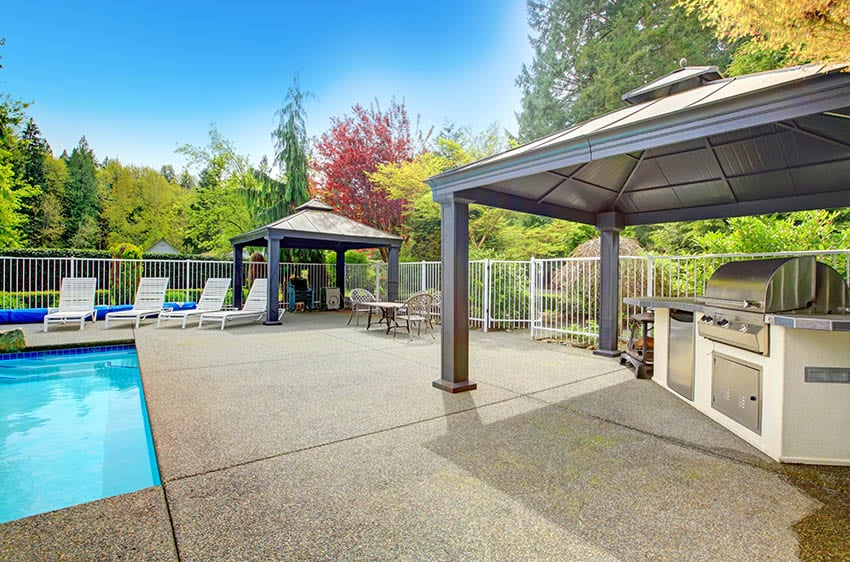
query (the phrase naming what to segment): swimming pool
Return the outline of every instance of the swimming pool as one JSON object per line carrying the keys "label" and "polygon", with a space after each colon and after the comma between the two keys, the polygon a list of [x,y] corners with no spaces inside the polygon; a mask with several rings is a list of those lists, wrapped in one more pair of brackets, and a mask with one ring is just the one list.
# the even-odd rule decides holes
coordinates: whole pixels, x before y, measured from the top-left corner
{"label": "swimming pool", "polygon": [[132,346],[109,347],[22,353],[0,356],[0,498],[0,523],[77,504],[134,491],[161,483],[148,421],[136,352]]}

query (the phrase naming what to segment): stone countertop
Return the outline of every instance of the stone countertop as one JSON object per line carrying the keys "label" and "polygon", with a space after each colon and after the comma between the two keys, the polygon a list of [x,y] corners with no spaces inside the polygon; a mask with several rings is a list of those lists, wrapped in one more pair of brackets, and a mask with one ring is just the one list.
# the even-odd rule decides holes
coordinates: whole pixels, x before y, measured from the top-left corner
{"label": "stone countertop", "polygon": [[658,297],[642,296],[640,297],[627,297],[623,299],[624,303],[647,308],[664,308],[681,310],[693,312],[701,312],[703,309],[703,305],[695,301],[693,297],[684,297],[680,298],[674,297]]}
{"label": "stone countertop", "polygon": [[790,328],[837,332],[850,332],[850,314],[767,314],[766,321],[770,324]]}
{"label": "stone countertop", "polygon": [[[838,332],[850,332],[850,314],[765,314],[766,323],[788,328]],[[701,312],[705,309],[702,304],[697,302],[691,297],[682,298],[670,297],[656,297],[643,296],[639,297],[627,297],[622,300],[627,304],[648,308],[663,308],[681,310],[693,312]]]}

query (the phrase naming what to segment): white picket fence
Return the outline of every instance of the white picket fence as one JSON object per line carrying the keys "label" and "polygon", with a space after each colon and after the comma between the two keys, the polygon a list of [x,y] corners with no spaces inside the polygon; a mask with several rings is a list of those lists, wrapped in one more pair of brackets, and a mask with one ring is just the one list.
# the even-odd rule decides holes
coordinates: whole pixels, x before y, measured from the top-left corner
{"label": "white picket fence", "polygon": [[[558,258],[523,261],[481,260],[469,262],[469,326],[487,331],[495,329],[528,329],[533,338],[549,337],[578,339],[590,342],[597,337],[599,312],[599,258]],[[174,260],[119,260],[96,258],[44,258],[0,257],[0,308],[41,308],[56,305],[62,277],[97,277],[98,283],[97,304],[124,304],[132,302],[137,281],[142,276],[170,277],[168,301],[195,301],[208,277],[232,277],[233,263],[228,261]],[[728,261],[806,255],[811,255],[835,268],[850,280],[850,250],[757,254],[719,254],[692,256],[637,256],[620,258],[620,298],[643,295],[656,296],[688,297],[702,295],[706,282],[716,268]],[[403,299],[419,290],[441,290],[441,262],[400,263],[399,298]],[[321,305],[322,287],[336,286],[335,265],[306,263],[280,263],[281,281],[294,273],[307,278],[314,289],[314,308]],[[382,297],[387,296],[387,263],[346,264],[346,288],[363,287]],[[244,263],[243,278],[247,287],[250,279],[267,276],[267,263]],[[624,338],[628,318],[637,311],[630,305],[620,304],[621,332]]]}

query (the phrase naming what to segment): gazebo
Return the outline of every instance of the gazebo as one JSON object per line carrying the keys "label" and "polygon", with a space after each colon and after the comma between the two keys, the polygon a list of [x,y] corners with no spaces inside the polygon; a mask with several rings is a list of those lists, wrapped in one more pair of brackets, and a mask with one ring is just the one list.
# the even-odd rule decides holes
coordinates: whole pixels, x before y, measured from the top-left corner
{"label": "gazebo", "polygon": [[[399,252],[403,239],[351,219],[334,212],[333,208],[316,198],[296,208],[296,212],[269,224],[231,238],[234,251],[234,268],[233,287],[242,287],[242,256],[244,247],[266,247],[268,256],[268,309],[265,324],[270,325],[280,324],[278,313],[279,302],[278,293],[280,284],[279,261],[281,248],[331,250],[336,251],[336,273],[337,285],[344,296],[345,285],[345,251],[353,249],[378,248],[389,248],[388,277],[388,298],[393,301],[398,297]],[[234,306],[241,307],[242,294],[238,290],[234,292]]]}
{"label": "gazebo", "polygon": [[624,95],[625,107],[519,147],[427,179],[442,215],[442,345],[441,378],[433,384],[446,391],[459,392],[476,388],[468,378],[468,204],[476,203],[594,225],[601,233],[601,313],[598,354],[618,356],[618,257],[619,233],[625,226],[850,206],[850,64],[826,65],[814,64],[724,79],[715,67],[685,67]]}

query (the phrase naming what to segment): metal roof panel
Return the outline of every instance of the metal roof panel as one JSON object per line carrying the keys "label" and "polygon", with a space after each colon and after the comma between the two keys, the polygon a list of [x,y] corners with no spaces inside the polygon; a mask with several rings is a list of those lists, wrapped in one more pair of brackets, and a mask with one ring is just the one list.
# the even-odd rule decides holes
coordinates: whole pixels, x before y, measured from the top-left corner
{"label": "metal roof panel", "polygon": [[672,184],[677,184],[701,181],[720,177],[720,170],[714,157],[708,149],[694,151],[661,157],[653,160],[658,164],[667,180]]}
{"label": "metal roof panel", "polygon": [[622,185],[636,164],[636,160],[633,157],[625,155],[612,157],[601,160],[592,161],[582,168],[574,177],[583,181],[596,185],[610,189],[619,189]]}
{"label": "metal roof panel", "polygon": [[545,202],[550,203],[597,211],[607,202],[611,201],[616,197],[616,193],[599,188],[596,188],[582,183],[569,180],[567,182],[555,190],[546,197]]}
{"label": "metal roof panel", "polygon": [[780,140],[777,135],[769,136],[753,138],[746,141],[727,144],[714,148],[715,152],[723,170],[728,177],[780,169],[787,165]]}
{"label": "metal roof panel", "polygon": [[787,170],[779,170],[735,178],[730,178],[729,183],[738,201],[749,201],[793,196],[797,194],[790,174]]}
{"label": "metal roof panel", "polygon": [[681,204],[686,207],[696,207],[735,202],[733,194],[723,181],[715,180],[690,185],[673,187],[673,189]]}
{"label": "metal roof panel", "polygon": [[645,159],[638,164],[638,168],[632,176],[626,190],[638,190],[664,186],[670,183],[664,175],[660,166],[654,159]]}
{"label": "metal roof panel", "polygon": [[850,160],[818,164],[802,168],[794,169],[790,171],[797,192],[801,194],[811,194],[843,190],[847,190],[850,176]]}
{"label": "metal roof panel", "polygon": [[629,192],[624,194],[622,199],[628,200],[636,210],[636,212],[641,212],[681,208],[682,206],[678,198],[672,188],[661,188],[657,189]]}

